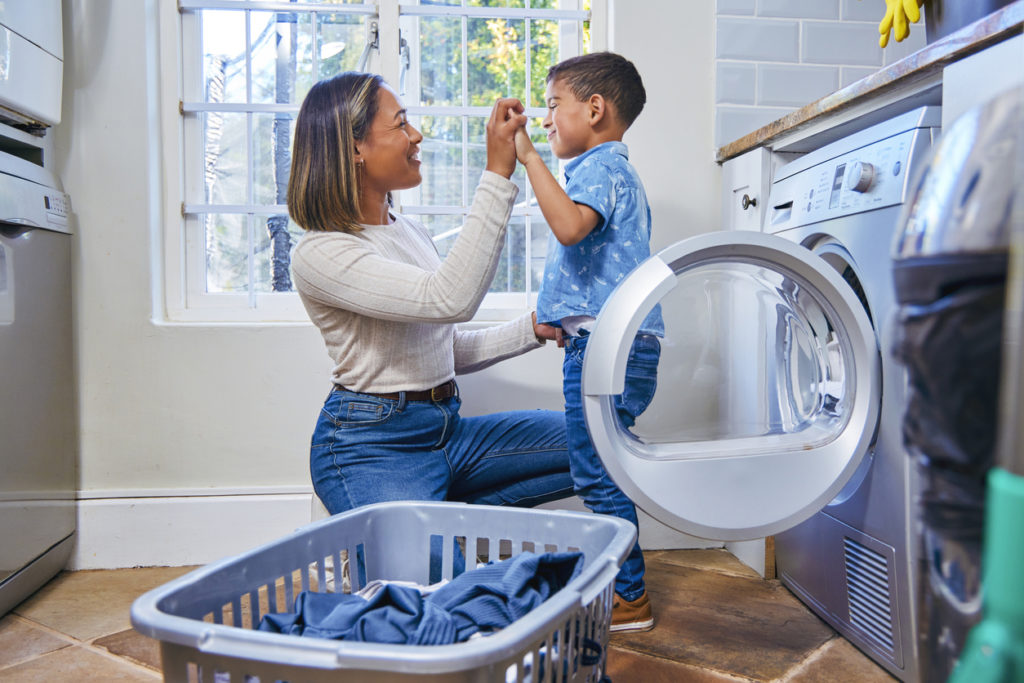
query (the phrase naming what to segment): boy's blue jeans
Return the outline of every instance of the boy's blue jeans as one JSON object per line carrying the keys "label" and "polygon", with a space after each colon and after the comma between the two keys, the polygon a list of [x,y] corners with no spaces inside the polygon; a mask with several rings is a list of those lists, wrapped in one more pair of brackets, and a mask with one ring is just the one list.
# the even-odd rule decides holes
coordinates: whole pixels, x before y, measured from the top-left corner
{"label": "boy's blue jeans", "polygon": [[[595,451],[586,428],[582,406],[581,376],[588,335],[567,337],[563,365],[563,389],[565,401],[565,413],[571,472],[575,491],[591,511],[612,515],[637,524],[636,506],[611,479]],[[656,390],[660,345],[658,338],[652,335],[640,334],[634,340],[627,363],[624,392],[614,400],[621,425],[632,428],[636,418],[648,407]],[[637,541],[623,564],[616,578],[615,591],[627,601],[637,600],[645,590],[643,578],[645,567],[642,552]]]}
{"label": "boy's blue jeans", "polygon": [[566,445],[565,420],[559,412],[538,410],[513,411],[466,418],[459,417],[460,400],[458,396],[439,402],[408,402],[404,398],[390,399],[336,389],[327,396],[317,422],[311,444],[310,465],[314,491],[332,515],[370,503],[401,500],[451,500],[471,503],[528,507],[571,495],[572,488]]}

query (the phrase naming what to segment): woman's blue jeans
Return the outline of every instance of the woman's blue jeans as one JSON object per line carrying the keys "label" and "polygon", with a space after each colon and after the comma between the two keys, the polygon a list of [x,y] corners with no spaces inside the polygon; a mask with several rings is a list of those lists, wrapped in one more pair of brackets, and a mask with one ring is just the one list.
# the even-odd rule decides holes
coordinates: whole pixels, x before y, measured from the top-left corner
{"label": "woman's blue jeans", "polygon": [[389,399],[336,389],[327,396],[312,437],[310,464],[314,491],[332,515],[370,503],[403,500],[451,500],[471,503],[527,507],[569,496],[572,492],[563,415],[558,412],[539,410],[512,411],[465,418],[459,416],[461,401],[457,396],[438,402],[407,401],[404,397]]}
{"label": "woman's blue jeans", "polygon": [[[636,506],[613,481],[602,464],[594,448],[585,424],[582,405],[581,376],[588,335],[567,337],[563,366],[563,389],[565,401],[565,412],[571,472],[575,491],[591,511],[615,516],[637,525]],[[620,422],[626,428],[632,427],[637,417],[648,407],[656,390],[660,345],[658,338],[652,335],[640,334],[634,340],[627,362],[624,392],[614,400]],[[627,601],[637,600],[645,590],[643,578],[645,567],[642,552],[637,541],[623,564],[616,578],[615,591]]]}

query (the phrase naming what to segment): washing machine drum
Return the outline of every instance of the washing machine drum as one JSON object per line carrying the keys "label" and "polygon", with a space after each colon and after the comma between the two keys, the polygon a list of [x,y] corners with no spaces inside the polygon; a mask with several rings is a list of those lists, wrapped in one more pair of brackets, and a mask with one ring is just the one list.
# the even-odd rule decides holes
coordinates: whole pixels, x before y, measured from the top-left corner
{"label": "washing machine drum", "polygon": [[[720,232],[681,241],[646,260],[618,286],[601,313],[588,342],[582,379],[584,413],[594,446],[614,481],[648,514],[686,533],[715,540],[752,539],[780,532],[808,518],[837,496],[855,473],[869,449],[877,424],[880,401],[880,361],[876,333],[856,294],[827,262],[803,247],[777,236],[748,232]],[[658,305],[666,323],[654,400],[631,428],[625,428],[616,415],[615,398],[623,392],[629,349],[643,319]]]}

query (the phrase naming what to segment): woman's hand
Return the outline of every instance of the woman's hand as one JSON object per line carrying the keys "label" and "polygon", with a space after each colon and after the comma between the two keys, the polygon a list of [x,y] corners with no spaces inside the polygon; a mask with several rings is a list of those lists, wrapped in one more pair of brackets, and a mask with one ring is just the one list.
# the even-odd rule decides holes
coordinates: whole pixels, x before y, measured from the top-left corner
{"label": "woman's hand", "polygon": [[535,335],[539,341],[549,340],[554,340],[559,348],[563,348],[565,344],[563,337],[563,328],[537,323],[536,316],[536,312],[532,312],[532,319]]}
{"label": "woman's hand", "polygon": [[486,128],[487,152],[487,160],[486,169],[509,178],[514,170],[516,163],[516,149],[514,139],[516,131],[526,126],[527,118],[523,113],[524,107],[520,100],[516,98],[503,98],[496,101]]}

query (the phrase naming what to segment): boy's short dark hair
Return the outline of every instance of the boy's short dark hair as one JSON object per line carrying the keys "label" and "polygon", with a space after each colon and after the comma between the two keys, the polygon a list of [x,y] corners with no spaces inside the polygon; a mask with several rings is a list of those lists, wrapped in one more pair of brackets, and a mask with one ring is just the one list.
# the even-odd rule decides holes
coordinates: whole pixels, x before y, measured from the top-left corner
{"label": "boy's short dark hair", "polygon": [[562,79],[580,102],[597,93],[612,103],[619,119],[627,128],[633,123],[642,110],[646,101],[646,94],[640,75],[632,63],[620,55],[609,52],[596,52],[567,59],[551,67],[547,75],[547,83]]}

